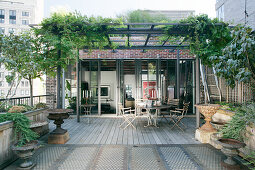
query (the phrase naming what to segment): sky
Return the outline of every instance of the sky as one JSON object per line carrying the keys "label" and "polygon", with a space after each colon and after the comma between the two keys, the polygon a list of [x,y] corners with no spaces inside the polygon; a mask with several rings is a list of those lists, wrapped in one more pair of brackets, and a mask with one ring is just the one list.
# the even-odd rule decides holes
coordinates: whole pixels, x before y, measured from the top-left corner
{"label": "sky", "polygon": [[212,18],[216,17],[215,6],[216,0],[44,0],[45,4],[45,8],[44,15],[45,17],[49,17],[52,11],[60,10],[75,11],[75,10],[81,12],[82,15],[92,16],[115,17],[116,15],[132,10],[140,9],[143,10],[195,10],[197,15],[200,14],[208,14]]}

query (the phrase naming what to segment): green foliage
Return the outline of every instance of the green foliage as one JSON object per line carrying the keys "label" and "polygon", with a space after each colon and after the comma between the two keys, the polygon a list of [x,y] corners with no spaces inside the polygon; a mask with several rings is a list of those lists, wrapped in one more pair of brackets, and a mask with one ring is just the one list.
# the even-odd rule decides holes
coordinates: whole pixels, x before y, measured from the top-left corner
{"label": "green foliage", "polygon": [[43,70],[37,59],[40,52],[40,47],[39,49],[40,44],[38,44],[36,37],[35,38],[31,32],[25,32],[27,33],[22,33],[18,35],[12,34],[8,35],[4,35],[1,40],[1,52],[2,54],[0,58],[0,62],[4,64],[6,69],[12,71],[13,75],[6,76],[6,80],[9,82],[13,81],[15,74],[13,73],[18,73],[21,77],[29,80],[30,79],[34,79],[41,76]]}
{"label": "green foliage", "polygon": [[255,151],[254,151],[244,157],[244,159],[246,159],[249,163],[246,165],[251,165],[252,167],[248,169],[255,170]]}
{"label": "green foliage", "polygon": [[24,145],[32,140],[34,140],[38,138],[38,134],[34,132],[29,128],[30,126],[30,121],[24,114],[20,113],[7,113],[5,114],[0,114],[0,122],[11,121],[13,121],[14,125],[14,129],[15,137],[16,138],[18,142],[18,146],[20,146]]}
{"label": "green foliage", "polygon": [[34,28],[35,34],[40,37],[39,41],[44,45],[41,51],[41,56],[40,65],[45,69],[47,73],[51,75],[55,75],[55,71],[57,66],[61,66],[63,68],[75,61],[77,57],[77,50],[86,47],[90,49],[97,48],[102,48],[105,46],[111,46],[107,32],[112,28],[112,25],[121,24],[121,19],[116,19],[97,17],[98,18],[92,17],[83,16],[77,13],[69,13],[64,15],[55,13],[51,17],[43,20],[39,28]]}
{"label": "green foliage", "polygon": [[255,38],[254,33],[253,33],[251,28],[249,28],[241,26],[237,26],[232,30],[231,34],[232,40],[223,50],[223,55],[221,56],[215,56],[211,57],[212,62],[215,67],[216,71],[218,74],[226,79],[228,84],[232,87],[234,87],[236,81],[241,82],[246,82],[244,83],[250,82],[251,79],[255,80],[255,53],[254,55],[255,47]]}
{"label": "green foliage", "polygon": [[255,104],[248,104],[250,105],[245,105],[241,107],[237,110],[235,114],[232,118],[231,121],[228,122],[221,131],[221,134],[222,132],[224,138],[229,138],[238,140],[243,141],[244,139],[244,133],[246,129],[246,125],[247,126],[251,123],[255,123]]}
{"label": "green foliage", "polygon": [[172,21],[168,19],[165,15],[161,14],[156,14],[156,13],[152,15],[148,11],[144,10],[132,10],[134,11],[129,11],[126,13],[118,16],[118,17],[123,19],[124,22],[131,23],[152,23],[169,22],[167,23],[172,22]]}
{"label": "green foliage", "polygon": [[12,106],[8,111],[8,113],[23,113],[27,111],[27,110],[24,106],[20,106],[14,105],[16,106]]}
{"label": "green foliage", "polygon": [[35,105],[35,109],[38,109],[47,108],[47,104],[45,103],[38,103]]}
{"label": "green foliage", "polygon": [[216,104],[220,104],[221,105],[221,109],[226,109],[227,110],[234,111],[238,110],[241,106],[241,105],[237,103],[233,103],[221,102],[216,102]]}
{"label": "green foliage", "polygon": [[[163,28],[166,30],[166,34],[173,37],[178,37],[180,43],[186,43],[190,44],[190,51],[195,55],[201,59],[203,63],[210,66],[211,62],[209,58],[212,56],[222,56],[222,49],[231,41],[230,30],[227,23],[220,22],[216,19],[211,19],[206,15],[200,15],[198,16],[191,16],[186,19],[179,21],[180,25],[166,26]],[[176,32],[181,32],[181,35],[172,34]]]}
{"label": "green foliage", "polygon": [[70,109],[74,109],[72,110],[76,111],[76,97],[70,97],[68,98],[69,104],[70,105],[66,108]]}

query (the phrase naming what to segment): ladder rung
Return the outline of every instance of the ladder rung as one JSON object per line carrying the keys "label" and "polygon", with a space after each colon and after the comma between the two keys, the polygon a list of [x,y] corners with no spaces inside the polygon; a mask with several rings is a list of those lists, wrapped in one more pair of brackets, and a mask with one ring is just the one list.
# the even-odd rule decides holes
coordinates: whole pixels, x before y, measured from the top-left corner
{"label": "ladder rung", "polygon": [[218,85],[207,85],[210,86],[216,87]]}
{"label": "ladder rung", "polygon": [[205,74],[208,76],[216,76],[213,74]]}
{"label": "ladder rung", "polygon": [[219,97],[221,96],[214,95],[210,95],[210,97]]}

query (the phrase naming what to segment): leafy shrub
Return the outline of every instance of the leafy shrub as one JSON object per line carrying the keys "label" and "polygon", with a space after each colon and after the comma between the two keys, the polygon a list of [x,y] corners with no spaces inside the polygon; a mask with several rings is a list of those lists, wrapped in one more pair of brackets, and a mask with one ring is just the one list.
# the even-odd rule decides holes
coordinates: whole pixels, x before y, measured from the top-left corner
{"label": "leafy shrub", "polygon": [[250,167],[251,170],[255,170],[255,151],[252,152],[244,157],[248,162],[247,165],[251,165],[253,167]]}
{"label": "leafy shrub", "polygon": [[13,126],[15,135],[15,139],[19,142],[17,144],[18,146],[22,146],[24,145],[32,140],[34,140],[38,138],[39,137],[37,133],[36,133],[30,129],[30,121],[24,114],[20,113],[8,113],[4,114],[1,114],[0,117],[0,123],[2,122],[9,121],[13,121],[14,125]]}
{"label": "leafy shrub", "polygon": [[35,108],[38,109],[47,108],[47,107],[46,103],[39,103],[35,105]]}
{"label": "leafy shrub", "polygon": [[8,113],[23,113],[27,111],[26,107],[24,106],[13,106],[9,109]]}
{"label": "leafy shrub", "polygon": [[235,114],[232,118],[231,121],[229,121],[221,131],[222,135],[223,133],[223,138],[229,138],[238,140],[243,141],[244,139],[244,135],[246,128],[246,126],[250,124],[251,123],[255,123],[255,104],[248,104],[250,105],[245,105],[238,109]]}

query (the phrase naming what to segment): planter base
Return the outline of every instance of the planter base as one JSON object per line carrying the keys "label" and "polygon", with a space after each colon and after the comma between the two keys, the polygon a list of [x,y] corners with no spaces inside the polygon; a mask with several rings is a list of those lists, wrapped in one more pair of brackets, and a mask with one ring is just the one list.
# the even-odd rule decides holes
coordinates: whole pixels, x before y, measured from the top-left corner
{"label": "planter base", "polygon": [[211,135],[209,144],[210,144],[217,149],[222,149],[222,145],[218,144],[216,141],[220,138],[219,135],[220,134],[215,133]]}
{"label": "planter base", "polygon": [[228,170],[240,170],[243,169],[239,166],[241,165],[230,165],[226,163],[223,161],[222,160],[221,165]]}
{"label": "planter base", "polygon": [[195,133],[195,139],[196,139],[202,143],[209,143],[210,141],[210,139],[211,135],[215,133],[216,132],[209,132],[199,129],[197,129]]}
{"label": "planter base", "polygon": [[21,168],[21,167],[16,168],[16,170],[32,170],[35,166],[37,164],[34,163],[30,166],[25,168]]}
{"label": "planter base", "polygon": [[48,138],[48,144],[65,144],[69,139],[69,134],[70,133],[66,132],[62,134],[57,134],[51,133]]}

